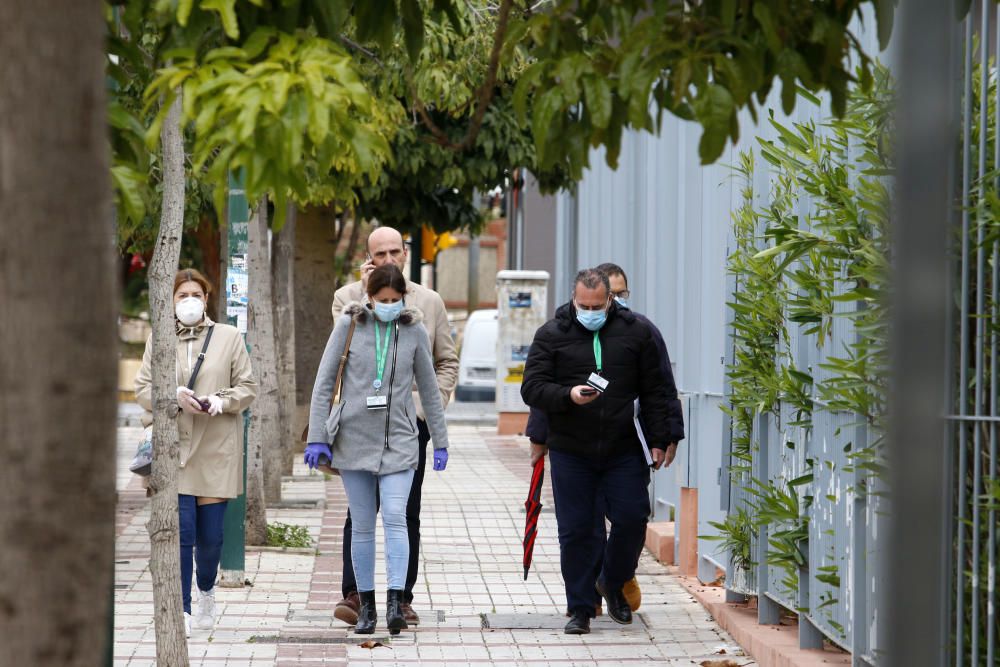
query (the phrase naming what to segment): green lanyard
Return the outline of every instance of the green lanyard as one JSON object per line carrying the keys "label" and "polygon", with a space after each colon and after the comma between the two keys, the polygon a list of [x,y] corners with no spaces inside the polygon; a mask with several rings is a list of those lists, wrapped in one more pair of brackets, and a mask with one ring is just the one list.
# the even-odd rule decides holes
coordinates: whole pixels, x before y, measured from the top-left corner
{"label": "green lanyard", "polygon": [[373,386],[377,394],[382,385],[382,379],[384,372],[390,340],[390,329],[391,325],[387,323],[385,334],[384,345],[381,341],[381,334],[379,324],[376,320],[375,325],[375,345],[376,367],[376,378],[373,382]]}
{"label": "green lanyard", "polygon": [[598,332],[594,332],[593,343],[594,353],[597,371],[599,375],[602,371],[602,350]]}

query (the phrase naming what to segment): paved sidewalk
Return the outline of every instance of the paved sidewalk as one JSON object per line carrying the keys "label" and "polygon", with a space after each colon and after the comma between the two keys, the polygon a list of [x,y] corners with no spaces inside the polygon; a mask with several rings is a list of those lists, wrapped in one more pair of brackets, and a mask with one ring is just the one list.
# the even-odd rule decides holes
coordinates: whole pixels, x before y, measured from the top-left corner
{"label": "paved sidewalk", "polygon": [[[341,543],[346,501],[339,479],[308,473],[300,463],[283,485],[284,500],[323,501],[318,508],[269,510],[269,520],[306,526],[318,544],[319,555],[249,551],[245,576],[254,585],[239,589],[216,589],[220,616],[214,632],[195,630],[189,644],[192,666],[393,665],[693,665],[746,666],[755,664],[659,563],[644,554],[638,574],[643,594],[642,608],[631,626],[617,626],[604,616],[595,621],[590,636],[563,635],[565,605],[549,480],[546,484],[532,571],[524,581],[520,545],[524,522],[523,504],[529,475],[527,442],[495,436],[495,427],[460,421],[451,424],[452,455],[447,472],[428,471],[424,486],[422,521],[422,567],[414,604],[422,623],[390,640],[382,624],[373,636],[358,637],[332,616],[332,606],[340,596]],[[148,570],[147,504],[137,479],[126,470],[141,430],[128,426],[119,429],[119,502],[116,570],[115,665],[137,667],[155,664],[151,585]],[[376,575],[380,617],[384,617],[384,571],[380,565]],[[371,649],[359,645],[368,638],[380,644]]]}

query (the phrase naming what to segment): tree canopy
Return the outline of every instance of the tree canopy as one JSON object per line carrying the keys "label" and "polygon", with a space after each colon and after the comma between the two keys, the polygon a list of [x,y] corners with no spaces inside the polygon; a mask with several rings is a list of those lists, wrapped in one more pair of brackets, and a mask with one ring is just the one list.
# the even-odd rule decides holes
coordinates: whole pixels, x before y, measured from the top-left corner
{"label": "tree canopy", "polygon": [[166,101],[182,87],[193,178],[213,186],[219,203],[229,169],[246,169],[248,198],[272,197],[279,221],[288,199],[301,203],[335,203],[407,229],[426,223],[440,231],[479,224],[471,199],[472,190],[501,184],[509,168],[531,169],[546,189],[562,188],[583,176],[592,147],[605,146],[608,164],[615,167],[625,129],[655,131],[663,111],[700,123],[704,131],[698,148],[703,162],[713,162],[739,133],[737,112],[746,107],[753,116],[777,80],[786,112],[794,107],[798,90],[829,91],[835,113],[842,113],[850,84],[871,85],[871,61],[850,26],[872,7],[883,45],[891,32],[895,0],[705,0],[697,4],[668,0],[556,0],[531,3],[437,0],[123,0],[112,14],[109,51],[120,60],[108,66],[120,88],[111,106],[116,190],[121,219],[143,219],[156,178],[155,142]]}

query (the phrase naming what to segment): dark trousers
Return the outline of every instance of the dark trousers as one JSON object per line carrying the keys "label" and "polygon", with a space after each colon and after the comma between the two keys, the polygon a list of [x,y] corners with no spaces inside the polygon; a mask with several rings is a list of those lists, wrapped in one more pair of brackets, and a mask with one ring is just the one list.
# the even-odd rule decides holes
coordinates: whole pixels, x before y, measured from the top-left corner
{"label": "dark trousers", "polygon": [[[639,554],[645,539],[645,532],[650,510],[648,494],[649,470],[640,452],[599,460],[589,459],[550,449],[551,474],[560,546],[561,567],[567,595],[567,606],[570,612],[581,612],[593,618],[598,598],[594,585],[598,577],[609,590],[619,589],[634,576]],[[596,529],[602,500],[611,527],[605,544]]]}
{"label": "dark trousers", "polygon": [[198,505],[196,496],[178,494],[181,580],[183,610],[191,614],[191,587],[195,560],[197,564],[197,583],[200,591],[210,591],[214,587],[220,561],[223,542],[224,518],[227,502]]}
{"label": "dark trousers", "polygon": [[[411,603],[413,599],[413,589],[417,580],[419,561],[421,495],[427,456],[427,446],[430,440],[430,433],[425,421],[418,418],[418,465],[414,475],[406,508],[406,516],[409,545],[409,558],[404,595],[404,602]],[[342,592],[344,597],[358,590],[350,555],[351,547],[352,522],[349,509],[343,535],[343,555]]]}

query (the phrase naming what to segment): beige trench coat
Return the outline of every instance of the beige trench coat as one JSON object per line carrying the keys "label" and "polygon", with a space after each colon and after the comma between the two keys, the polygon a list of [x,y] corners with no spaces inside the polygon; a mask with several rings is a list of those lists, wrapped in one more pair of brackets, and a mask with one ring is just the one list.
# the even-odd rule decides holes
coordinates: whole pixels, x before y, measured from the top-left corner
{"label": "beige trench coat", "polygon": [[[193,415],[181,411],[177,415],[180,450],[180,473],[178,493],[201,497],[234,498],[243,492],[242,476],[243,464],[243,421],[241,414],[255,399],[257,388],[243,338],[236,328],[223,324],[214,324],[215,329],[193,389],[197,397],[216,393],[223,401],[223,412],[217,416]],[[211,321],[207,316],[201,325],[191,328],[179,326],[176,356],[176,386],[187,386]],[[143,420],[145,424],[152,423],[151,337],[147,341],[142,364],[135,381],[136,400],[147,412]]]}

